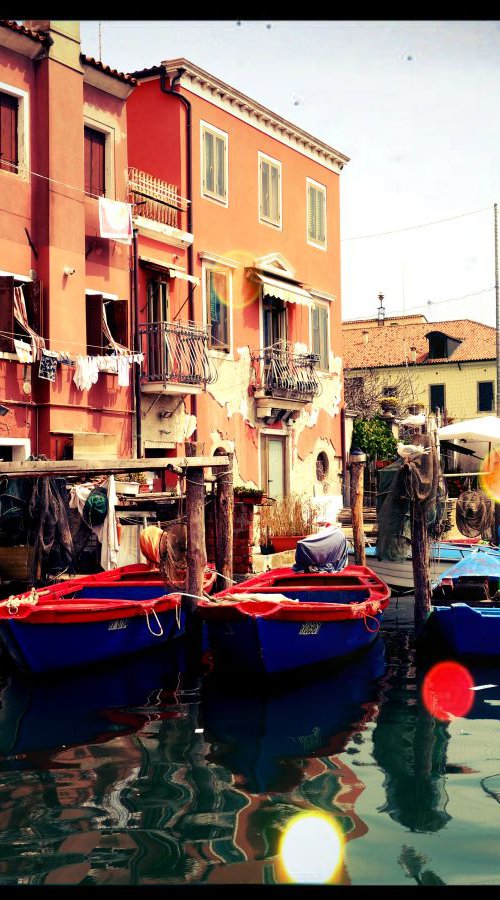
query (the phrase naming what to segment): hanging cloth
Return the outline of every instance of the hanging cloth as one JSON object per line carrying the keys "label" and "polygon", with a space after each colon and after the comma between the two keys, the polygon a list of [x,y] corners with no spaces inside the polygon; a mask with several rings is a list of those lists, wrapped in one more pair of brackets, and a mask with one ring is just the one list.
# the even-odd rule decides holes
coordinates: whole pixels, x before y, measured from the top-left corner
{"label": "hanging cloth", "polygon": [[14,316],[18,322],[31,338],[32,355],[34,361],[39,361],[41,350],[45,348],[45,341],[29,326],[25,300],[23,290],[21,286],[16,286],[14,289]]}
{"label": "hanging cloth", "polygon": [[51,382],[55,382],[56,378],[57,362],[57,358],[56,354],[46,350],[42,350],[38,373],[39,378],[47,380]]}

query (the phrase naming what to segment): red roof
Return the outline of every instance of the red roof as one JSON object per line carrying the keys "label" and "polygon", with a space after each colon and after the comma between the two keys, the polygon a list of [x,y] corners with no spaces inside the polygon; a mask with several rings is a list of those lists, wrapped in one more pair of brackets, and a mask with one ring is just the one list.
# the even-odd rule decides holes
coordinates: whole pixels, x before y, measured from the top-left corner
{"label": "red roof", "polygon": [[47,33],[35,31],[17,23],[12,20],[0,20],[0,26],[4,27],[24,35],[33,40],[37,41],[42,44],[47,40]]}
{"label": "red roof", "polygon": [[131,85],[136,85],[137,81],[134,77],[128,74],[119,72],[106,65],[92,57],[90,57],[82,53],[81,58],[83,63],[90,65],[106,74],[123,81]]}
{"label": "red roof", "polygon": [[[359,327],[353,328],[351,320],[348,328],[342,328],[343,354],[346,369],[380,368],[390,366],[400,366],[414,362],[410,348],[416,348],[416,363],[420,365],[452,363],[496,359],[496,328],[470,320],[456,320],[436,322],[405,322],[405,317],[393,317],[390,321],[394,323],[367,328],[367,321],[360,321]],[[428,356],[429,344],[427,337],[431,332],[439,332],[460,342],[449,358],[433,359]]]}

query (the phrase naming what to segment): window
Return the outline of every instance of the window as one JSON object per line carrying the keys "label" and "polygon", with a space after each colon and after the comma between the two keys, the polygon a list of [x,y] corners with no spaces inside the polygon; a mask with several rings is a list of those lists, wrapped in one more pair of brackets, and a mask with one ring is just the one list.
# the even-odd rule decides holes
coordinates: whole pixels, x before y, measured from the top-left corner
{"label": "window", "polygon": [[328,306],[316,304],[312,308],[311,312],[312,320],[312,353],[319,356],[318,368],[323,371],[328,371],[329,367],[329,344],[328,335],[329,331],[328,324]]}
{"label": "window", "polygon": [[26,329],[15,315],[14,294],[14,287],[22,287],[26,316],[27,325],[38,335],[42,335],[42,286],[40,281],[20,281],[11,276],[0,276],[0,351],[10,353],[14,352],[14,346],[13,339],[30,340]]}
{"label": "window", "polygon": [[206,276],[207,319],[209,326],[209,346],[213,349],[229,352],[230,346],[229,317],[229,276],[227,272],[213,268],[207,269]]}
{"label": "window", "polygon": [[0,168],[9,171],[14,172],[18,171],[19,158],[18,153],[18,109],[19,103],[18,98],[2,92],[0,92]]}
{"label": "window", "polygon": [[445,387],[444,383],[439,385],[430,385],[430,411],[435,413],[438,410],[443,413],[445,406]]}
{"label": "window", "polygon": [[316,461],[316,477],[319,482],[324,482],[328,476],[329,470],[329,460],[327,454],[322,450],[318,455]]}
{"label": "window", "polygon": [[263,316],[263,331],[264,349],[286,341],[288,328],[286,305],[283,300],[264,294],[262,302]]}
{"label": "window", "polygon": [[494,408],[494,386],[493,381],[487,381],[485,382],[478,382],[478,404],[477,408],[479,412],[492,412]]}
{"label": "window", "polygon": [[107,299],[101,294],[86,293],[86,317],[87,355],[104,355],[110,348],[113,342],[125,347],[127,346],[127,300],[113,300]]}
{"label": "window", "polygon": [[227,203],[227,134],[213,127],[202,123],[201,127],[202,147],[202,192],[205,196]]}
{"label": "window", "polygon": [[307,179],[307,229],[308,243],[326,249],[326,187]]}
{"label": "window", "polygon": [[426,336],[428,340],[429,349],[428,356],[431,359],[436,359],[449,358],[461,343],[459,340],[452,338],[441,332],[429,332]]}
{"label": "window", "polygon": [[89,127],[85,125],[84,130],[84,188],[87,195],[97,196],[106,194],[106,134]]}
{"label": "window", "polygon": [[281,225],[281,164],[277,161],[265,156],[259,152],[259,217],[260,221],[280,227]]}
{"label": "window", "polygon": [[153,327],[148,328],[146,336],[147,346],[147,367],[148,377],[153,380],[165,380],[168,376],[168,355],[167,336],[164,323],[168,322],[169,281],[163,278],[158,277],[147,280],[148,324]]}

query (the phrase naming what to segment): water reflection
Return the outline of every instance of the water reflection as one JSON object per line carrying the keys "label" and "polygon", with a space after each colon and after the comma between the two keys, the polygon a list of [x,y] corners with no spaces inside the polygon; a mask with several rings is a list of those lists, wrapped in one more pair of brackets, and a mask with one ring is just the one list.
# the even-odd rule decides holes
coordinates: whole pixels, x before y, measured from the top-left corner
{"label": "water reflection", "polygon": [[405,827],[416,832],[438,832],[451,819],[445,808],[449,799],[445,788],[446,754],[449,737],[448,724],[434,718],[420,701],[420,691],[424,672],[417,668],[415,651],[411,646],[409,634],[397,637],[402,644],[395,653],[390,651],[392,662],[388,667],[384,682],[383,698],[373,735],[373,757],[385,773],[386,802],[380,810]]}

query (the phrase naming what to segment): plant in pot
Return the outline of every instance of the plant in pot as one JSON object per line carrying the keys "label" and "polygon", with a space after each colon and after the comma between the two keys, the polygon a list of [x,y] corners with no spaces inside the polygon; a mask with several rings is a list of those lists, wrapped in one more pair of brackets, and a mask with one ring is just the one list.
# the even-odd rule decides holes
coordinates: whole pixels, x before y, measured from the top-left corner
{"label": "plant in pot", "polygon": [[263,490],[256,488],[249,488],[242,485],[238,485],[234,487],[234,498],[236,502],[243,502],[252,505],[261,505],[264,495]]}
{"label": "plant in pot", "polygon": [[286,497],[278,498],[273,505],[262,506],[260,524],[261,536],[266,536],[265,540],[261,540],[261,551],[268,552],[271,544],[274,552],[295,549],[298,541],[304,537],[317,531],[317,512],[309,499],[297,494],[293,494]]}

